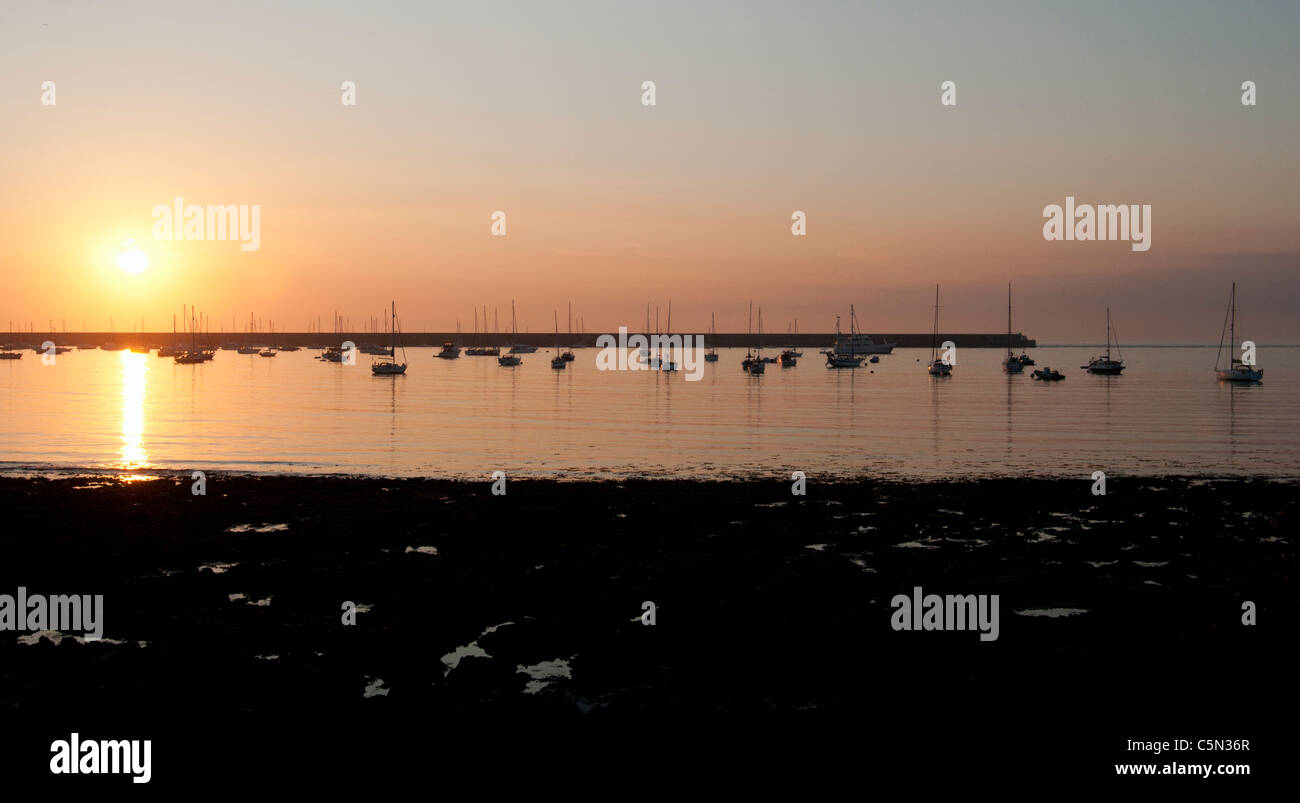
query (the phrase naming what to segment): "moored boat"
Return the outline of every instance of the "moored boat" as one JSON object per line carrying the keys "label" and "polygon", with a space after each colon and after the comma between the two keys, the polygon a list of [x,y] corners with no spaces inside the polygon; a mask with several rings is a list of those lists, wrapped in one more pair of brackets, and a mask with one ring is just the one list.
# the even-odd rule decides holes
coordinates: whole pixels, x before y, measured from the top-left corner
{"label": "moored boat", "polygon": [[[403,375],[407,368],[407,362],[397,363],[395,359],[395,355],[397,344],[397,328],[398,324],[395,313],[395,300],[390,305],[391,324],[390,329],[390,346],[387,352],[388,359],[377,362],[371,364],[372,375]],[[403,345],[404,358],[405,353]]]}
{"label": "moored boat", "polygon": [[946,377],[951,375],[952,365],[945,360],[938,357],[937,327],[939,314],[939,285],[936,283],[936,290],[934,314],[934,322],[932,332],[932,351],[931,360],[927,369],[930,376],[937,376]]}
{"label": "moored boat", "polygon": [[[1109,308],[1107,308],[1107,337],[1106,350],[1104,356],[1091,358],[1087,364],[1080,367],[1090,373],[1102,375],[1119,375],[1125,368],[1122,358],[1118,359],[1112,359],[1111,352],[1111,336],[1113,328]],[[1116,352],[1120,351],[1118,341],[1115,337]]]}
{"label": "moored boat", "polygon": [[[1226,367],[1219,367],[1224,345],[1223,337],[1225,332],[1221,332],[1221,338],[1215,366],[1216,378],[1221,381],[1233,382],[1254,383],[1262,381],[1263,370],[1257,367],[1253,360],[1253,347],[1251,351],[1251,361],[1247,362],[1243,358],[1231,357]],[[1235,329],[1235,282],[1233,282],[1230,294],[1229,310],[1230,322],[1227,329],[1229,354],[1236,348]]]}
{"label": "moored boat", "polygon": [[[847,352],[839,352],[834,349],[828,349],[821,352],[827,356],[827,368],[856,368],[861,366],[863,357]],[[837,314],[836,319],[836,343],[841,342],[840,318]]]}
{"label": "moored boat", "polygon": [[1012,350],[1012,319],[1011,296],[1011,286],[1008,282],[1007,325],[1007,352],[1006,357],[1003,362],[1003,370],[1009,374],[1018,374],[1022,373],[1025,366],[1020,357],[1017,357]]}

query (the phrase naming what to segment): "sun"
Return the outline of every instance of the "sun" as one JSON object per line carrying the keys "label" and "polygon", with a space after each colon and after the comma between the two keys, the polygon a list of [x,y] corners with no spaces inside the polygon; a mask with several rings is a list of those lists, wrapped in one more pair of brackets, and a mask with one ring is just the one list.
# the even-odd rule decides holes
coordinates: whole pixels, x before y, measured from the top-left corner
{"label": "sun", "polygon": [[124,272],[134,275],[143,272],[149,265],[148,257],[140,250],[132,247],[133,241],[123,245],[128,249],[117,256],[116,263]]}

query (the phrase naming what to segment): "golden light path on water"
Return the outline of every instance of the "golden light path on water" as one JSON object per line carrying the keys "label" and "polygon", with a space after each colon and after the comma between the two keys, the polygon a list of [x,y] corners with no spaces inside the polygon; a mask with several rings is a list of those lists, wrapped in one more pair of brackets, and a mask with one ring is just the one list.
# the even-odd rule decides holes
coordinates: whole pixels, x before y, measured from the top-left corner
{"label": "golden light path on water", "polygon": [[1261,386],[1231,386],[1214,380],[1215,345],[1180,348],[1124,348],[1127,369],[1121,377],[1091,376],[1079,368],[1096,350],[1089,346],[1042,346],[1031,350],[1039,364],[1068,371],[1068,382],[1047,383],[1003,373],[998,349],[966,349],[951,379],[935,380],[924,372],[930,349],[901,349],[857,370],[829,370],[813,349],[792,369],[773,364],[762,377],[742,372],[743,349],[721,349],[719,362],[704,365],[698,382],[678,373],[600,370],[595,349],[581,349],[564,370],[551,370],[548,350],[527,356],[522,365],[504,369],[492,358],[435,359],[436,348],[408,348],[409,371],[403,377],[375,377],[364,363],[348,366],[320,361],[312,350],[280,353],[273,359],[222,350],[211,363],[190,364],[128,351],[76,350],[44,364],[40,359],[0,360],[0,420],[13,423],[0,434],[0,473],[49,469],[102,470],[128,478],[181,472],[332,473],[482,478],[499,469],[514,477],[609,478],[640,475],[789,477],[795,469],[825,477],[856,475],[932,478],[996,475],[1090,476],[1097,469],[1124,474],[1222,474],[1300,477],[1300,348],[1263,347],[1258,354],[1268,376]]}
{"label": "golden light path on water", "polygon": [[122,385],[121,394],[122,403],[121,442],[119,468],[128,471],[134,471],[146,467],[148,462],[148,454],[143,444],[145,425],[145,403],[149,355],[123,350],[120,354]]}

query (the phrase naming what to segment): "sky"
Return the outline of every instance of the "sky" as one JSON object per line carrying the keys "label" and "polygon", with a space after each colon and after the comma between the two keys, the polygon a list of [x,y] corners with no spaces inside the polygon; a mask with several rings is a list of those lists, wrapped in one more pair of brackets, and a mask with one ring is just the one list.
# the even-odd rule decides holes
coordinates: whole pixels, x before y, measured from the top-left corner
{"label": "sky", "polygon": [[[1046,343],[1104,340],[1107,305],[1128,342],[1217,342],[1230,283],[1238,281],[1239,333],[1263,343],[1300,343],[1300,46],[1300,3],[1104,2],[1081,3],[763,2],[375,2],[11,3],[0,6],[0,324],[94,330],[167,329],[183,303],[198,306],[217,326],[242,327],[251,315],[297,332],[339,311],[357,328],[395,299],[404,330],[471,330],[475,307],[497,308],[505,329],[514,298],[521,331],[549,331],[571,301],[589,333],[643,325],[646,303],[672,309],[674,329],[745,331],[749,301],[763,308],[766,331],[830,331],[852,302],[867,332],[928,332],[935,284],[941,285],[941,328],[954,332],[1002,331],[1008,281],[1014,286],[1015,329]],[[1081,204],[1151,204],[1151,249],[1136,253],[1127,242],[1045,241],[1043,209],[1069,196]],[[181,196],[186,203],[259,206],[259,248],[244,252],[237,241],[155,240],[153,209]],[[117,264],[126,251],[144,253],[149,267],[133,275]],[[956,83],[956,106],[940,104],[943,81]],[[1245,80],[1256,82],[1256,106],[1241,104]],[[793,212],[806,214],[806,236],[791,234]],[[355,82],[356,105],[341,103],[343,81]],[[493,212],[506,213],[506,235],[492,235]],[[655,81],[655,105],[643,105],[643,81]],[[43,104],[45,81],[55,82],[55,104]]]}

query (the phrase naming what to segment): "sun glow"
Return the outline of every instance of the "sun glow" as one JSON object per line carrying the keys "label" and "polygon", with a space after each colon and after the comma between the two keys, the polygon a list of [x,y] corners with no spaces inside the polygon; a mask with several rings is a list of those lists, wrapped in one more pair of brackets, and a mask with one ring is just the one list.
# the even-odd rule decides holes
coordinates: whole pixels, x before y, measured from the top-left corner
{"label": "sun glow", "polygon": [[126,273],[134,275],[141,273],[148,267],[149,263],[148,257],[141,251],[135,248],[130,248],[117,256],[116,264]]}

